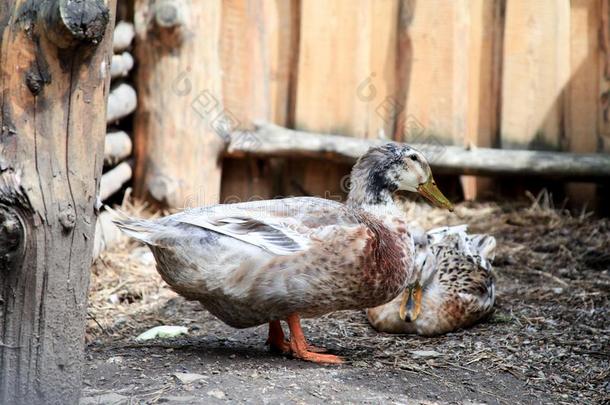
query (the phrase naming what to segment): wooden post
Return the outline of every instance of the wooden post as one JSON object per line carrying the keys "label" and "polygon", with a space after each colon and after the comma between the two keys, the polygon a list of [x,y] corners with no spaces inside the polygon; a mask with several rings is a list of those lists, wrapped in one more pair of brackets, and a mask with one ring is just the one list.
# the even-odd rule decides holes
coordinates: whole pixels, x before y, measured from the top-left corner
{"label": "wooden post", "polygon": [[135,120],[134,137],[136,164],[134,176],[135,194],[141,197],[148,197],[159,203],[176,208],[217,202],[219,198],[221,174],[220,156],[224,146],[224,139],[228,139],[227,128],[231,129],[233,116],[223,108],[221,89],[222,80],[219,50],[222,5],[219,0],[193,1],[135,0],[136,56],[138,63],[137,83],[138,103]]}
{"label": "wooden post", "polygon": [[97,0],[81,2],[65,0],[34,2],[23,0],[8,0],[0,8],[0,33],[3,41],[0,49],[2,93],[0,123],[0,404],[41,404],[78,403],[81,384],[87,292],[96,219],[96,196],[104,158],[105,111],[108,88],[115,1]]}

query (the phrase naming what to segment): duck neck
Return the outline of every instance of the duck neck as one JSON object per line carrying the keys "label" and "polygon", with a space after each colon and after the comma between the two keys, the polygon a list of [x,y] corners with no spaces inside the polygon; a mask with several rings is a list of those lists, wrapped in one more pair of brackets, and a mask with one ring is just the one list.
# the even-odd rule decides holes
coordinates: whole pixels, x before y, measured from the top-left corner
{"label": "duck neck", "polygon": [[401,210],[396,203],[390,191],[386,189],[379,190],[375,193],[371,193],[370,190],[352,187],[348,195],[347,202],[349,206],[359,208],[377,217],[382,218],[401,216]]}
{"label": "duck neck", "polygon": [[347,200],[348,205],[362,209],[370,213],[379,218],[386,218],[401,215],[402,211],[395,202],[393,194],[398,188],[396,181],[391,180],[386,165],[375,164],[361,159],[352,170],[350,178],[350,188]]}

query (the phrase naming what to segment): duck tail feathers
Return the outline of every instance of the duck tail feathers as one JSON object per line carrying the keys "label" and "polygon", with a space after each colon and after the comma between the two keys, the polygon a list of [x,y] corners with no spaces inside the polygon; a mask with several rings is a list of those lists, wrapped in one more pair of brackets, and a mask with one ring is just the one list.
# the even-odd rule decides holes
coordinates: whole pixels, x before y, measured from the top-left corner
{"label": "duck tail feathers", "polygon": [[492,262],[494,260],[495,256],[496,240],[493,236],[484,234],[475,234],[470,236],[471,240],[470,241],[472,248],[478,254],[485,260]]}
{"label": "duck tail feathers", "polygon": [[105,206],[106,210],[112,214],[112,222],[124,233],[130,237],[149,245],[155,245],[155,234],[157,234],[158,226],[155,222],[138,218],[134,218],[119,210],[110,208],[111,207]]}
{"label": "duck tail feathers", "polygon": [[467,225],[462,225],[441,227],[433,229],[427,232],[428,241],[433,245],[437,244],[456,243],[456,249],[467,255],[476,255],[480,257],[481,261],[481,266],[491,271],[491,262],[493,262],[495,256],[496,240],[493,236],[484,234],[467,234]]}

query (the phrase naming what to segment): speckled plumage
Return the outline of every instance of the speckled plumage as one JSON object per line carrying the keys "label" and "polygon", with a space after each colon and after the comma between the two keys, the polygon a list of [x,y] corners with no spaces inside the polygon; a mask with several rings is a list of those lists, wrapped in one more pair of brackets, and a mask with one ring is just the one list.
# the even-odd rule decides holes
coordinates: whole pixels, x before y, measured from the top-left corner
{"label": "speckled plumage", "polygon": [[[272,320],[285,319],[290,313],[298,313],[305,317],[313,317],[337,310],[363,308],[387,302],[402,290],[412,269],[412,240],[405,228],[402,233],[394,229],[392,221],[381,221],[365,211],[323,199],[302,197],[267,201],[214,206],[187,211],[157,220],[123,220],[120,224],[124,231],[149,245],[157,261],[157,269],[164,280],[177,292],[187,298],[200,301],[210,312],[231,326],[241,328],[259,325]],[[224,229],[228,220],[231,225],[230,233],[243,231],[245,235],[269,233],[268,243],[261,247],[237,239]],[[290,241],[282,234],[273,236],[270,223],[276,230],[291,231]],[[284,249],[283,254],[273,253],[264,247]],[[234,227],[236,218],[252,221]]]}
{"label": "speckled plumage", "polygon": [[368,319],[376,330],[391,333],[416,333],[422,335],[438,335],[473,325],[487,316],[492,312],[495,299],[495,286],[491,263],[495,246],[495,239],[488,235],[467,235],[465,226],[434,229],[421,237],[416,237],[416,272],[419,276],[423,289],[421,312],[414,322],[404,322],[399,316],[400,296],[384,305],[367,310]]}

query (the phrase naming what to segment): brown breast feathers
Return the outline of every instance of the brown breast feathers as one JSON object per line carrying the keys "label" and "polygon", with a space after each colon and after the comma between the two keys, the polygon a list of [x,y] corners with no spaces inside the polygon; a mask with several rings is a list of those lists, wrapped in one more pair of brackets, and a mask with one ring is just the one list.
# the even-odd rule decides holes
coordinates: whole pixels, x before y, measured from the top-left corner
{"label": "brown breast feathers", "polygon": [[379,220],[366,212],[362,211],[358,213],[360,221],[368,228],[369,237],[367,245],[365,246],[362,265],[363,271],[363,278],[365,283],[375,288],[394,289],[403,287],[407,276],[411,270],[412,264],[411,258],[408,254],[407,246],[404,239],[408,234],[405,229],[405,234],[401,234],[390,229]]}

